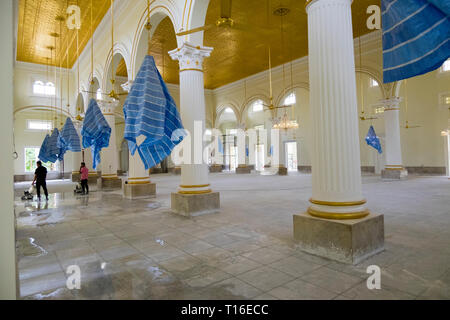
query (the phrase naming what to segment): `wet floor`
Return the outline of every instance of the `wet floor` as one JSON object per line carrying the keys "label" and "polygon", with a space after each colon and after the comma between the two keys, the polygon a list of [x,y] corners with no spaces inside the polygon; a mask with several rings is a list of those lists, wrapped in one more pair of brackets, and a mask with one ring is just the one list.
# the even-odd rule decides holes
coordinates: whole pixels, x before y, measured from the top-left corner
{"label": "wet floor", "polygon": [[[305,210],[310,192],[310,176],[298,175],[283,177],[249,175],[245,177],[218,174],[210,176],[212,184],[221,194],[221,213],[189,219],[170,212],[170,195],[179,182],[179,177],[166,175],[153,176],[158,188],[158,197],[133,201],[124,199],[120,190],[112,192],[93,192],[88,196],[77,196],[70,192],[51,194],[49,202],[23,201],[16,197],[17,239],[16,244],[19,266],[21,297],[25,299],[311,299],[387,299],[450,298],[450,221],[448,180],[437,178],[412,178],[406,182],[382,183],[375,177],[364,177],[364,187],[371,209],[385,214],[386,236],[386,251],[356,266],[349,266],[304,253],[297,249],[292,239],[292,214]],[[377,263],[382,269],[382,291],[369,291],[366,286],[366,267]],[[73,283],[73,272],[66,272],[73,266],[79,267],[81,289],[69,289]],[[424,203],[411,203],[419,194]]]}

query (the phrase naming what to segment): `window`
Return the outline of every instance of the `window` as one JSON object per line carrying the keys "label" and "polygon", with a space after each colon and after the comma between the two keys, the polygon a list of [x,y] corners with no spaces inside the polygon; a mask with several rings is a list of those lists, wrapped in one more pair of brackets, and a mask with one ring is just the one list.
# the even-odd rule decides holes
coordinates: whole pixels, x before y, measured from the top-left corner
{"label": "window", "polygon": [[296,97],[295,93],[292,93],[290,94],[286,97],[284,101],[284,105],[288,106],[290,105],[294,105],[296,102]]}
{"label": "window", "polygon": [[33,94],[39,95],[50,96],[55,96],[56,91],[55,88],[54,84],[51,82],[47,82],[45,85],[43,81],[35,81],[33,85]]}
{"label": "window", "polygon": [[54,129],[53,128],[52,123],[51,121],[43,120],[27,120],[27,129],[30,130],[46,131]]}
{"label": "window", "polygon": [[450,70],[450,59],[449,59],[445,61],[442,66],[441,69],[442,72],[449,72]]}
{"label": "window", "polygon": [[376,87],[380,86],[379,85],[378,81],[375,81],[377,80],[371,78],[370,81],[370,86],[371,88]]}
{"label": "window", "polygon": [[[38,147],[25,147],[24,153],[25,165],[25,172],[34,172],[37,167],[36,162],[37,164],[40,148]],[[59,170],[59,166],[58,162],[56,163],[43,163],[43,166],[47,168],[48,171],[57,171]]]}
{"label": "window", "polygon": [[227,129],[227,134],[230,135],[236,135],[237,133],[237,129]]}
{"label": "window", "polygon": [[260,100],[256,100],[258,101],[253,102],[252,107],[252,112],[258,112],[263,111],[263,102]]}
{"label": "window", "polygon": [[102,93],[100,87],[96,92],[96,98],[97,100],[101,100],[102,98]]}
{"label": "window", "polygon": [[233,109],[232,109],[229,107],[225,109],[224,112],[230,114],[234,113]]}

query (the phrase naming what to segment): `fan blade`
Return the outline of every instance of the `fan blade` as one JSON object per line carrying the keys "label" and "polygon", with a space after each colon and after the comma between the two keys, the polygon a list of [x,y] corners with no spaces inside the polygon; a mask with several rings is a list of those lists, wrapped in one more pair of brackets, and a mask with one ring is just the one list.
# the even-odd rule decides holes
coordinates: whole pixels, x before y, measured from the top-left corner
{"label": "fan blade", "polygon": [[221,0],[221,18],[231,18],[232,0]]}
{"label": "fan blade", "polygon": [[193,29],[181,32],[176,34],[176,36],[183,36],[198,32],[199,32],[208,30],[216,25],[213,24],[209,24],[211,25],[206,25],[202,27],[198,27]]}

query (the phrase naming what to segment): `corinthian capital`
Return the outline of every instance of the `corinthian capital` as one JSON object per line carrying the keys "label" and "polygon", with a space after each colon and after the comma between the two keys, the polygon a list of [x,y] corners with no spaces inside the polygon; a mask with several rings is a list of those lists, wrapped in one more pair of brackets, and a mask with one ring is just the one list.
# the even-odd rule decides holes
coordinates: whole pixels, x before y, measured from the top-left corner
{"label": "corinthian capital", "polygon": [[214,48],[206,47],[195,46],[186,42],[180,47],[176,49],[169,52],[169,54],[173,60],[179,60],[180,71],[191,70],[203,71],[203,62],[204,58],[209,57],[213,49]]}

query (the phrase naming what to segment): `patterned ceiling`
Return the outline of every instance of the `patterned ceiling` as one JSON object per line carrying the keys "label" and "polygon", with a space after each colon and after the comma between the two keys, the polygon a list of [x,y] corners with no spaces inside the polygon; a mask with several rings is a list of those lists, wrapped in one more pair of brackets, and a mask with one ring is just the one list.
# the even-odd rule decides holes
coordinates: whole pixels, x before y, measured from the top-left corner
{"label": "patterned ceiling", "polygon": [[[90,40],[91,18],[91,0],[19,0],[19,14],[17,48],[17,60],[27,62],[42,64],[46,64],[51,55],[48,46],[55,46],[55,39],[50,35],[53,33],[60,33],[60,23],[54,19],[58,16],[67,16],[66,12],[66,8],[71,5],[78,5],[81,9],[81,28],[79,31],[79,52],[81,53]],[[56,43],[56,64],[55,61],[55,50],[53,53],[53,65],[67,67],[66,51],[69,46],[69,67],[73,66],[77,58],[77,34],[76,29],[70,31],[63,21],[62,28],[62,37],[58,37]],[[110,6],[110,0],[92,0],[93,4],[93,30],[95,30],[107,12]],[[67,40],[69,44],[67,47]]]}
{"label": "patterned ceiling", "polygon": [[[306,56],[308,52],[307,29],[307,16],[304,7],[306,0],[233,0],[232,17],[236,24],[235,29],[214,27],[205,31],[204,45],[215,48],[210,57],[205,60],[205,88],[213,89],[268,69],[268,46],[272,51],[272,66],[275,67],[291,60]],[[54,39],[49,35],[53,32],[59,32],[59,25],[55,17],[63,14],[67,5],[76,4],[76,0],[19,0],[18,60],[23,61],[44,64],[50,55],[47,46],[53,45]],[[165,18],[158,26],[151,43],[151,51],[166,82],[179,84],[178,63],[170,58],[167,52],[177,47],[175,33],[169,18]],[[352,4],[354,36],[357,37],[371,32],[366,27],[367,7],[373,4],[380,5],[380,0],[355,0]],[[88,42],[90,34],[90,0],[78,0],[78,4],[82,9],[82,27],[79,34],[80,53]],[[69,39],[69,66],[72,67],[76,60],[76,32],[63,27],[62,48],[62,60],[65,67],[66,40]],[[94,31],[109,8],[110,0],[92,0],[94,4]],[[206,24],[214,24],[220,16],[220,0],[211,0],[207,11]],[[291,12],[283,18],[283,41],[281,35],[281,18],[273,14],[274,10],[281,6],[289,8]],[[126,68],[123,61],[116,72],[121,76],[126,76]],[[55,65],[59,65],[58,59]]]}

